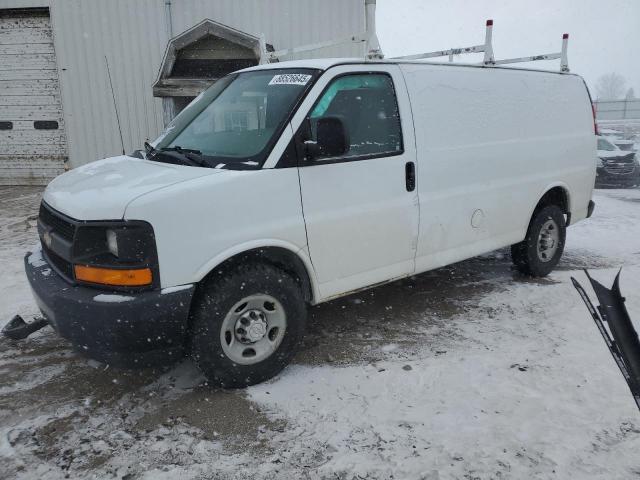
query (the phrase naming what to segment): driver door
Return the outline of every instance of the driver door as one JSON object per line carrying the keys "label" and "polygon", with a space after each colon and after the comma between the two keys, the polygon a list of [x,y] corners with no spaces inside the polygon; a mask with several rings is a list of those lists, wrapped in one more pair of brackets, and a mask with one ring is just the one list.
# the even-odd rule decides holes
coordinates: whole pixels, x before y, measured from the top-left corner
{"label": "driver door", "polygon": [[297,138],[298,146],[316,139],[316,126],[318,119],[327,116],[340,118],[346,129],[348,150],[338,157],[310,156],[305,154],[299,165],[301,195],[311,260],[315,268],[321,294],[324,299],[413,273],[418,231],[419,208],[415,177],[415,144],[408,100],[400,70],[396,65],[351,66],[334,67],[320,79],[314,90],[322,90],[303,120]]}

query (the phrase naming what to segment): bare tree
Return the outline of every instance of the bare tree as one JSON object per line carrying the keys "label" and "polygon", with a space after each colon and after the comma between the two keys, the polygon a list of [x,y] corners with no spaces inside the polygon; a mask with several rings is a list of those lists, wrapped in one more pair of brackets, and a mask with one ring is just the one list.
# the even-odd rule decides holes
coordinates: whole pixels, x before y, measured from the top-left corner
{"label": "bare tree", "polygon": [[614,72],[599,77],[596,84],[596,92],[598,100],[612,100],[624,98],[626,82],[623,76],[622,76]]}
{"label": "bare tree", "polygon": [[633,88],[632,87],[628,89],[626,94],[625,97],[626,100],[635,100],[635,93]]}

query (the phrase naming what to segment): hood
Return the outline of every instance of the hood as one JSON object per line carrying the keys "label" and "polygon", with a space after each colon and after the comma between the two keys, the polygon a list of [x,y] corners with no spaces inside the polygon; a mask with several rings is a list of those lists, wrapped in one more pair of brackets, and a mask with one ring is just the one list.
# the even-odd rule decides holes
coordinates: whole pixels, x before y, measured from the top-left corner
{"label": "hood", "polygon": [[597,153],[598,157],[602,159],[611,159],[624,156],[624,154],[619,150],[610,150],[612,151],[604,150],[598,150]]}
{"label": "hood", "polygon": [[78,220],[110,220],[122,218],[127,205],[136,198],[147,193],[172,185],[208,175],[219,174],[223,170],[167,164],[125,156],[120,156],[94,162],[72,170],[59,176],[50,183],[44,192],[43,199],[46,203],[56,210]]}
{"label": "hood", "polygon": [[620,150],[608,151],[598,150],[598,157],[605,161],[616,161],[628,163],[632,163],[635,158],[635,152],[628,152]]}

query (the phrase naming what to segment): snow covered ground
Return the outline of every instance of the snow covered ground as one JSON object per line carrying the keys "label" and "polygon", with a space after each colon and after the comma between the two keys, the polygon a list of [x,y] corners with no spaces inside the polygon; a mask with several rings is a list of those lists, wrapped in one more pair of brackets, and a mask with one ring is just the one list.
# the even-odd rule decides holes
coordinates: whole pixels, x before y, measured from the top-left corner
{"label": "snow covered ground", "polygon": [[[545,280],[520,278],[511,268],[508,252],[501,251],[313,308],[307,337],[293,365],[272,381],[243,391],[224,392],[210,389],[189,361],[164,371],[119,371],[77,356],[65,342],[46,329],[19,344],[0,339],[0,478],[55,478],[196,479],[202,478],[461,479],[627,479],[640,476],[640,413],[589,315],[568,279],[574,275],[586,286],[581,268],[589,267],[595,277],[609,286],[618,268],[624,265],[621,284],[632,316],[640,320],[640,190],[597,191],[595,217],[569,229],[566,253],[560,268]],[[34,223],[39,197],[38,190],[0,189],[1,325],[15,313],[36,313],[22,271],[22,253],[35,242]]]}

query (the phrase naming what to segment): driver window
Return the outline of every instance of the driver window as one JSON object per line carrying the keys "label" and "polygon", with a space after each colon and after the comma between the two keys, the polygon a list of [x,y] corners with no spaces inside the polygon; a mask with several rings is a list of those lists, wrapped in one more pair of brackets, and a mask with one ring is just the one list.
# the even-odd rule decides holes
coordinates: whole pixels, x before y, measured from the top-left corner
{"label": "driver window", "polygon": [[401,128],[398,108],[392,81],[388,74],[352,74],[336,78],[328,86],[310,114],[311,139],[317,140],[317,122],[321,117],[332,116],[341,118],[349,139],[349,149],[342,158],[378,156],[399,154],[403,151]]}

